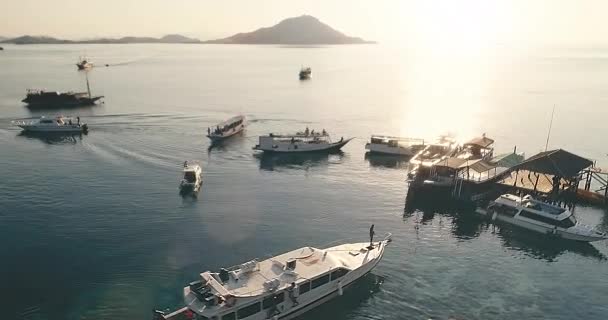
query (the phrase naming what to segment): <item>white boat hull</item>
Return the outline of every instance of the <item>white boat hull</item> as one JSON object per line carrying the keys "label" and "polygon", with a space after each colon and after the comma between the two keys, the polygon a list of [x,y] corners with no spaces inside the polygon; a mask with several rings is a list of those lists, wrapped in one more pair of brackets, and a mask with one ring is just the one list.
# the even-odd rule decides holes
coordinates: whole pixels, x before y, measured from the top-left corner
{"label": "white boat hull", "polygon": [[412,156],[416,153],[411,148],[395,147],[391,147],[387,145],[383,144],[378,144],[366,143],[366,149],[371,153],[375,153],[388,155],[405,156]]}
{"label": "white boat hull", "polygon": [[220,134],[211,134],[207,135],[208,138],[214,142],[223,140],[233,136],[241,132],[245,129],[245,125],[243,124]]}
{"label": "white boat hull", "polygon": [[19,127],[28,132],[47,132],[78,133],[83,132],[84,128],[83,126],[75,125],[50,126],[37,126],[19,125]]}
{"label": "white boat hull", "polygon": [[587,235],[568,232],[568,229],[560,228],[551,228],[547,226],[521,219],[517,219],[490,211],[487,211],[479,208],[476,212],[483,215],[489,216],[493,221],[496,220],[500,221],[522,228],[539,233],[550,235],[569,240],[586,242],[590,242],[607,239],[602,236]]}
{"label": "white boat hull", "polygon": [[284,153],[296,153],[319,152],[328,152],[337,151],[350,141],[352,139],[345,139],[341,141],[333,143],[316,143],[296,142],[292,143],[278,142],[270,146],[257,146],[253,149],[260,150],[265,152]]}

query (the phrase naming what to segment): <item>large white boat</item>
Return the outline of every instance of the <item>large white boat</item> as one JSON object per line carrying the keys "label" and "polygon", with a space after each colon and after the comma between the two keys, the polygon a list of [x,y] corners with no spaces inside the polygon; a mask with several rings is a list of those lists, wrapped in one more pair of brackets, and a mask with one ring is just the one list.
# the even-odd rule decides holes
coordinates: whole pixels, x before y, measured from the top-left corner
{"label": "large white boat", "polygon": [[189,163],[186,161],[183,166],[183,177],[180,184],[180,189],[183,193],[188,192],[198,192],[202,183],[202,169],[200,165],[195,163]]}
{"label": "large white boat", "polygon": [[13,124],[28,132],[44,132],[79,133],[88,131],[88,127],[86,123],[81,123],[79,116],[75,122],[72,118],[60,116],[53,118],[47,118],[43,116],[39,120],[25,121],[21,120],[17,121],[12,121]]}
{"label": "large white boat", "polygon": [[241,115],[237,115],[223,122],[218,124],[214,127],[208,128],[207,131],[207,137],[213,141],[217,141],[225,139],[241,132],[245,129],[246,125],[246,120],[245,116]]}
{"label": "large white boat", "polygon": [[556,236],[565,239],[588,242],[608,239],[608,235],[597,230],[591,227],[578,222],[571,211],[567,209],[540,201],[534,199],[529,195],[521,197],[510,194],[504,194],[491,203],[487,209],[477,209],[477,213],[491,217],[491,221],[498,220],[537,232]]}
{"label": "large white boat", "polygon": [[261,261],[255,259],[233,267],[222,269],[218,272],[202,272],[198,281],[191,282],[184,290],[185,307],[170,314],[157,313],[157,319],[181,319],[184,315],[192,319],[207,319],[227,320],[244,319],[248,320],[277,319],[292,319],[342,294],[347,287],[368,273],[381,261],[386,247],[391,241],[389,233],[383,240],[375,242],[353,243],[339,245],[322,249],[311,247],[304,247]]}
{"label": "large white boat", "polygon": [[369,143],[366,143],[365,148],[371,153],[402,156],[412,156],[426,147],[423,139],[410,138],[378,135],[372,135]]}
{"label": "large white boat", "polygon": [[411,164],[424,167],[430,167],[435,164],[442,160],[452,156],[455,154],[457,145],[456,141],[450,137],[446,136],[442,136],[435,142],[427,145],[415,155],[410,161]]}
{"label": "large white boat", "polygon": [[309,131],[307,127],[306,132],[301,132],[296,134],[286,135],[269,134],[269,135],[259,137],[259,144],[254,147],[254,150],[259,150],[267,152],[293,153],[312,152],[327,152],[338,151],[353,138],[344,139],[343,136],[338,142],[333,142],[325,130],[316,133],[314,131]]}

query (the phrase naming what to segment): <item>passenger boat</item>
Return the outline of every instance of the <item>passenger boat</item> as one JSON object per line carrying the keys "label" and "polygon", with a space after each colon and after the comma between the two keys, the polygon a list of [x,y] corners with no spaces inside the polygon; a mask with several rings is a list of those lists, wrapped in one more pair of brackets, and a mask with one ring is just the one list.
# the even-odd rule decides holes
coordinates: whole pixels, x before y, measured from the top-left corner
{"label": "passenger boat", "polygon": [[76,63],[78,70],[84,70],[93,67],[93,64],[89,61],[88,61],[86,57],[80,57],[78,62]]}
{"label": "passenger boat", "polygon": [[285,135],[278,135],[272,133],[268,135],[259,137],[259,144],[254,147],[254,150],[260,150],[266,152],[296,153],[311,152],[332,152],[340,150],[345,145],[353,138],[344,139],[343,136],[338,142],[333,142],[325,130],[320,133],[315,133],[314,130],[309,132],[307,127],[306,132],[300,132],[295,134]]}
{"label": "passenger boat", "polygon": [[79,133],[88,131],[88,127],[86,123],[80,123],[80,119],[81,118],[77,117],[77,121],[73,121],[73,119],[68,117],[58,116],[54,118],[47,118],[43,116],[40,119],[32,121],[12,121],[13,124],[23,129],[23,131],[30,132],[50,132],[73,133]]}
{"label": "passenger boat", "polygon": [[302,80],[308,79],[311,77],[312,71],[310,67],[305,67],[307,68],[302,67],[299,73],[299,79]]}
{"label": "passenger boat", "polygon": [[444,158],[432,165],[429,175],[423,182],[424,185],[435,187],[450,187],[454,185],[456,176],[458,171],[477,160],[483,160],[488,161],[492,159],[494,150],[493,146],[494,140],[487,137],[485,133],[480,137],[477,137],[466,142],[461,146],[457,146],[453,156]]}
{"label": "passenger boat", "polygon": [[87,92],[63,92],[49,91],[34,89],[28,89],[27,91],[26,98],[21,101],[27,104],[31,107],[73,107],[80,106],[93,105],[104,96],[92,96],[88,79],[88,76],[86,81],[87,87]]}
{"label": "passenger boat", "polygon": [[570,210],[541,201],[536,200],[529,195],[521,197],[510,194],[504,194],[488,205],[487,209],[476,209],[477,213],[490,217],[492,221],[498,220],[507,223],[540,233],[552,235],[565,239],[588,242],[608,239],[608,235],[597,230],[589,226],[579,223]]}
{"label": "passenger boat", "polygon": [[214,127],[208,128],[207,131],[207,137],[213,141],[217,141],[225,139],[241,132],[245,129],[246,125],[246,120],[245,116],[239,115],[231,118],[223,122],[218,124]]}
{"label": "passenger boat", "polygon": [[188,163],[188,161],[185,161],[183,167],[183,178],[180,184],[180,189],[182,193],[193,192],[198,192],[202,184],[202,169],[200,165],[195,163]]}
{"label": "passenger boat", "polygon": [[442,136],[435,142],[427,145],[415,155],[410,161],[411,164],[426,167],[430,167],[438,162],[455,154],[457,145],[456,141],[452,138],[447,136]]}
{"label": "passenger boat", "polygon": [[379,154],[403,156],[413,156],[425,147],[424,139],[415,139],[411,138],[376,135],[372,135],[369,143],[366,143],[365,147],[369,152],[371,154]]}
{"label": "passenger boat", "polygon": [[233,267],[222,269],[218,272],[207,271],[200,274],[200,279],[189,284],[183,291],[186,307],[169,314],[156,311],[156,318],[175,320],[183,318],[229,320],[242,319],[251,320],[274,319],[292,319],[342,294],[345,289],[368,273],[382,260],[386,246],[391,242],[391,234],[387,235],[382,241],[343,244],[321,249],[307,246],[260,261],[255,259]]}

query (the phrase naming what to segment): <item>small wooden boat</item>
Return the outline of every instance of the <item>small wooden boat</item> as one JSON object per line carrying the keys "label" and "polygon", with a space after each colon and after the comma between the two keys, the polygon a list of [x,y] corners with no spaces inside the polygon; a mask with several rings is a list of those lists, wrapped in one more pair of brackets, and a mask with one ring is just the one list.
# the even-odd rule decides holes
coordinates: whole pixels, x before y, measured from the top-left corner
{"label": "small wooden boat", "polygon": [[185,161],[183,167],[183,177],[180,184],[180,191],[183,193],[193,192],[194,193],[198,192],[202,184],[202,169],[200,165],[196,163],[190,163],[187,161]]}
{"label": "small wooden boat", "polygon": [[307,68],[302,67],[299,73],[299,79],[301,80],[310,79],[312,74],[312,71],[310,67],[305,67]]}
{"label": "small wooden boat", "polygon": [[344,139],[343,136],[338,142],[333,142],[325,130],[315,133],[314,130],[309,132],[308,127],[305,132],[301,132],[294,134],[283,135],[271,134],[259,137],[259,144],[254,147],[254,150],[260,150],[265,152],[288,153],[322,152],[334,152],[339,150],[353,138]]}

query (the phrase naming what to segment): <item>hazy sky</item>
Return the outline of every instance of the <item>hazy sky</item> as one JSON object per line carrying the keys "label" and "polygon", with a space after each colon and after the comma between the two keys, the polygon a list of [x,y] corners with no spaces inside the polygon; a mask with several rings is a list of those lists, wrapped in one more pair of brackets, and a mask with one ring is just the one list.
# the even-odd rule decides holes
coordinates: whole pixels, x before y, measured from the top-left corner
{"label": "hazy sky", "polygon": [[133,0],[0,0],[0,36],[14,36],[26,34],[45,35],[67,38],[83,38],[132,35],[143,36],[159,36],[170,33],[179,33],[204,39],[228,36],[234,33],[272,25],[285,18],[305,14],[313,15],[344,33],[382,42],[399,43],[410,41],[469,43],[587,43],[600,44],[608,41],[608,1],[602,0],[381,0],[368,1],[356,0]]}

